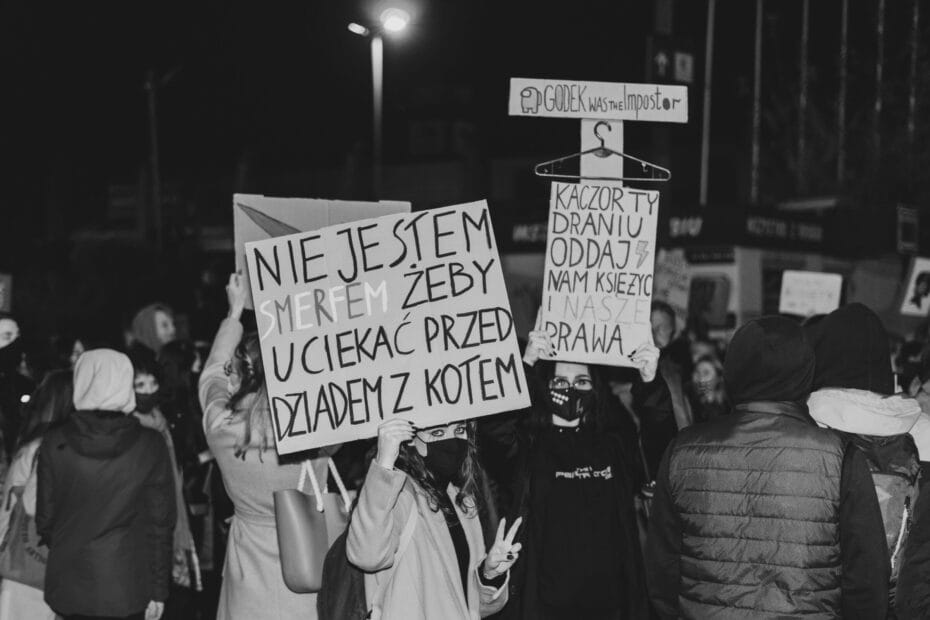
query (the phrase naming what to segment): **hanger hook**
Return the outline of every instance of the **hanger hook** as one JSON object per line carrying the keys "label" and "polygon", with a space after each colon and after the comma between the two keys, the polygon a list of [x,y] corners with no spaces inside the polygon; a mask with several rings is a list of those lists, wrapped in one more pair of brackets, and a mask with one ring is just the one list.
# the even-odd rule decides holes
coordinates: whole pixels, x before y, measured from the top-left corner
{"label": "hanger hook", "polygon": [[594,133],[596,137],[600,140],[600,148],[606,148],[605,143],[605,138],[601,136],[599,130],[602,126],[606,127],[608,131],[611,131],[612,129],[610,125],[607,121],[599,121],[594,127]]}

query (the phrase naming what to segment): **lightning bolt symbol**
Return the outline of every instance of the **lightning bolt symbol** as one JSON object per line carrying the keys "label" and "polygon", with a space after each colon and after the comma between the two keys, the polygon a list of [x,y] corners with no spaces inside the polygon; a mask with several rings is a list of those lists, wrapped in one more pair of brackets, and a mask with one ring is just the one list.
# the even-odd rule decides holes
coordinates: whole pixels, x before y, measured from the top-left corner
{"label": "lightning bolt symbol", "polygon": [[638,270],[640,268],[647,258],[648,245],[648,241],[644,240],[637,241],[637,246],[635,252],[639,258],[638,257],[637,268]]}

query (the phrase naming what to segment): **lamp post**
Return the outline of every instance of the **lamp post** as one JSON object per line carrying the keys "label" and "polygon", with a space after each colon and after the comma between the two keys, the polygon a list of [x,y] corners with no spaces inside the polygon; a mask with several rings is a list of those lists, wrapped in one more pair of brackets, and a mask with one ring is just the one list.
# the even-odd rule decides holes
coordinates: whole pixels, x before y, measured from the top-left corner
{"label": "lamp post", "polygon": [[363,25],[353,22],[348,25],[348,30],[354,34],[370,39],[372,71],[373,132],[372,139],[372,187],[376,199],[381,198],[382,182],[382,168],[383,134],[382,122],[383,112],[383,35],[390,35],[403,31],[409,23],[409,14],[401,9],[389,8],[381,13],[379,26],[373,30]]}

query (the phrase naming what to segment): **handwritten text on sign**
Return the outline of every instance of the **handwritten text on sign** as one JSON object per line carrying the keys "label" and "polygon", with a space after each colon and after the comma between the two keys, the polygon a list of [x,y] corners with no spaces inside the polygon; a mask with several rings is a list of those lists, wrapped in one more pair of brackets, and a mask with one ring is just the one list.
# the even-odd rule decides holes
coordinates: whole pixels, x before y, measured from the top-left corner
{"label": "handwritten text on sign", "polygon": [[630,366],[629,355],[641,344],[651,341],[650,311],[653,287],[653,273],[659,193],[622,187],[619,183],[552,183],[543,300],[543,327],[551,336],[557,359],[588,363]]}
{"label": "handwritten text on sign", "polygon": [[589,119],[649,121],[686,123],[688,119],[687,87],[662,84],[587,82],[563,80],[511,78],[509,98],[509,116],[533,116]]}
{"label": "handwritten text on sign", "polygon": [[521,408],[530,404],[487,205],[482,202],[415,213],[391,215],[245,244],[278,451],[283,454],[373,436],[382,421],[396,415],[423,427]]}

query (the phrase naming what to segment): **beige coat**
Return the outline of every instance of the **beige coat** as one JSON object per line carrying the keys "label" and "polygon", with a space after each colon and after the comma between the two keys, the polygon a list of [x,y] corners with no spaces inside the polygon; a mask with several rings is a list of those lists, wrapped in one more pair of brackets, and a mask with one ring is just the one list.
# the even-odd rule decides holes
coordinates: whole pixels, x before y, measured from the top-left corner
{"label": "beige coat", "polygon": [[[235,457],[235,444],[243,430],[243,422],[233,418],[228,407],[230,395],[227,376],[224,370],[242,336],[242,326],[238,321],[226,318],[221,325],[200,379],[199,395],[204,414],[204,428],[209,447],[219,466],[225,487],[235,507],[228,542],[217,619],[222,620],[312,620],[316,618],[316,594],[297,594],[289,590],[283,580],[275,525],[273,497],[274,491],[297,487],[301,464],[280,465],[274,448],[261,452],[256,449],[248,451],[244,459]],[[313,466],[319,480],[326,480],[327,458],[313,459]]]}
{"label": "beige coat", "polygon": [[[372,462],[350,523],[347,539],[347,554],[350,561],[361,569],[374,574],[366,575],[366,596],[370,607],[375,589],[385,584],[380,607],[382,620],[476,620],[499,611],[508,602],[507,581],[498,589],[480,584],[477,572],[486,554],[480,522],[477,516],[469,516],[456,509],[468,542],[470,556],[467,604],[462,592],[460,574],[451,537],[443,514],[431,509],[426,496],[412,479],[399,470],[388,470]],[[412,510],[419,511],[419,517],[408,547],[395,565],[394,558],[400,536]],[[450,484],[449,495],[454,498],[455,489]]]}

